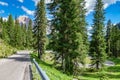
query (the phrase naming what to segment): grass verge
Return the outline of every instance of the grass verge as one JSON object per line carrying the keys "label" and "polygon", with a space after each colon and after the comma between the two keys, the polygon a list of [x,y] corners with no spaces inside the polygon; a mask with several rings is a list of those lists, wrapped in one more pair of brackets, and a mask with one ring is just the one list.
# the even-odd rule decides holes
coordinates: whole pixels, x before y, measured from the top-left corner
{"label": "grass verge", "polygon": [[[103,74],[104,75],[108,78],[103,80],[120,80],[120,58],[112,58],[108,60],[115,62],[114,63],[116,64],[113,66],[108,67],[104,68],[106,69],[104,73],[100,72],[91,72],[87,70],[81,75],[76,78],[80,78],[79,79],[80,80],[100,80],[100,78]],[[34,54],[31,54],[31,57],[36,59],[36,60],[38,63],[47,74],[49,76],[50,80],[74,80],[73,77],[74,76],[69,76],[65,74],[53,67],[51,63],[50,62],[51,61],[48,61],[49,58],[47,57],[48,58],[47,61],[46,60],[42,61],[37,58],[36,54],[32,53]],[[49,62],[50,64],[48,64]],[[77,80],[79,80],[77,79],[75,79]]]}
{"label": "grass verge", "polygon": [[64,74],[60,71],[56,69],[53,67],[52,66],[52,65],[38,59],[38,58],[35,53],[32,53],[31,56],[32,60],[34,57],[40,66],[47,74],[50,79],[51,80],[72,80],[73,79],[72,76],[67,76],[69,75]]}
{"label": "grass verge", "polygon": [[[106,69],[105,73],[108,78],[109,79],[104,79],[107,80],[120,80],[120,58],[110,58],[109,60],[114,62],[116,64],[114,66],[106,67]],[[100,80],[99,76],[99,72],[86,72],[81,76],[79,77],[83,80]]]}
{"label": "grass verge", "polygon": [[34,64],[32,62],[32,77],[33,75],[32,80],[42,80],[39,75]]}

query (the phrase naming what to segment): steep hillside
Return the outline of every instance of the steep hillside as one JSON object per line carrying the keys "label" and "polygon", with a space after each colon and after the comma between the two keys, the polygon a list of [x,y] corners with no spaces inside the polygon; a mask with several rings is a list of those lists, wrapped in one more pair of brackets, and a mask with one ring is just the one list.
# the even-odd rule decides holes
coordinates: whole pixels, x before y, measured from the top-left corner
{"label": "steep hillside", "polygon": [[16,51],[17,50],[6,43],[1,39],[0,40],[0,58],[3,58],[11,55],[15,53]]}

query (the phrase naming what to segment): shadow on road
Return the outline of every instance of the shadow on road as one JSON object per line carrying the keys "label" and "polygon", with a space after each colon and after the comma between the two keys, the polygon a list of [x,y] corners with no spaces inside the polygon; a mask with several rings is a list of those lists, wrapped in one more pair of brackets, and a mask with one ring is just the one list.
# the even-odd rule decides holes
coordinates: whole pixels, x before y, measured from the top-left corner
{"label": "shadow on road", "polygon": [[19,55],[21,56],[9,57],[6,59],[14,60],[20,62],[30,62],[30,59],[29,54],[17,54],[15,55]]}

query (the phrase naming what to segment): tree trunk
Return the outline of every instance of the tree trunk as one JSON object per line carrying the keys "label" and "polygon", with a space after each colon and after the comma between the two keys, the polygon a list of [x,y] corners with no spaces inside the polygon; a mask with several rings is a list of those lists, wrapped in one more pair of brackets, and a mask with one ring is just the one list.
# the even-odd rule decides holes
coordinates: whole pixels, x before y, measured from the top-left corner
{"label": "tree trunk", "polygon": [[62,66],[61,64],[63,71],[64,69],[63,63],[64,65],[63,56],[63,52],[62,54]]}
{"label": "tree trunk", "polygon": [[99,61],[97,61],[96,64],[96,69],[99,70]]}
{"label": "tree trunk", "polygon": [[38,47],[38,57],[40,60],[40,49]]}

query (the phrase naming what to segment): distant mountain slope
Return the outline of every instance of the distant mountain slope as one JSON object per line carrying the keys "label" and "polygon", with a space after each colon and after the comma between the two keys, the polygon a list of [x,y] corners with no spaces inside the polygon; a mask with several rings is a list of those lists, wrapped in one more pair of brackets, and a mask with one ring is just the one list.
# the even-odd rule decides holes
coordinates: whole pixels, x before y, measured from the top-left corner
{"label": "distant mountain slope", "polygon": [[20,16],[16,19],[18,20],[20,24],[24,24],[28,25],[30,18],[29,17],[24,15],[25,16]]}

